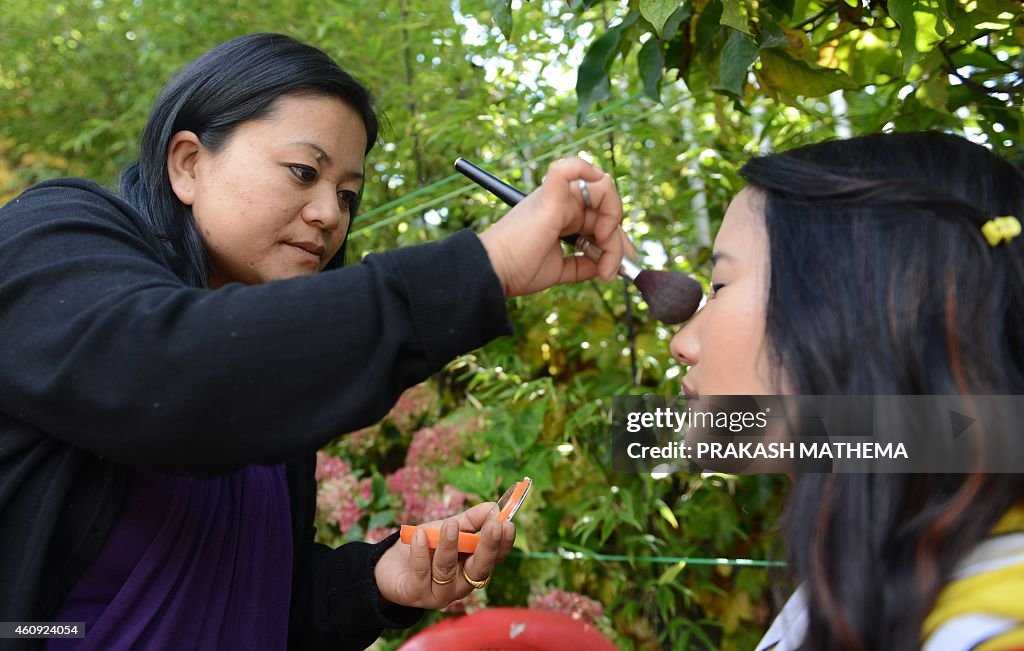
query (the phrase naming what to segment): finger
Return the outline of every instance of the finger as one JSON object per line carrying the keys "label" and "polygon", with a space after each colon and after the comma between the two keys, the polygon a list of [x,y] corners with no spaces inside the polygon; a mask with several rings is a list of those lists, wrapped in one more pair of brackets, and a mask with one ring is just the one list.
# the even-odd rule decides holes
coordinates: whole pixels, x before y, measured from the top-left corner
{"label": "finger", "polygon": [[510,552],[513,547],[516,535],[516,530],[514,525],[510,522],[503,522],[502,538],[496,564],[501,564]]}
{"label": "finger", "polygon": [[487,522],[480,533],[480,541],[475,552],[466,560],[464,568],[467,576],[475,581],[484,581],[491,575],[497,562],[498,555],[501,547],[503,532],[503,524],[495,519]]}
{"label": "finger", "polygon": [[[494,502],[485,502],[476,505],[465,511],[453,516],[458,522],[461,531],[470,531],[475,532],[479,531],[487,517],[490,510],[496,503]],[[443,524],[446,520],[435,520],[420,525],[421,527],[441,529]]]}
{"label": "finger", "polygon": [[624,255],[634,261],[638,259],[638,254],[636,249],[628,235],[620,229],[617,230],[623,242],[623,247]]}
{"label": "finger", "polygon": [[602,254],[598,261],[599,274],[605,281],[609,281],[614,278],[621,264],[623,256],[623,241],[613,230],[613,235],[603,244],[598,243],[602,250]]}
{"label": "finger", "polygon": [[613,278],[619,267],[625,248],[620,226],[622,218],[622,205],[613,179],[605,173],[598,181],[587,184],[589,195],[591,199],[592,209],[585,211],[585,222],[581,231],[591,234],[602,254],[598,264],[599,274],[606,282]]}
{"label": "finger", "polygon": [[599,271],[598,264],[582,255],[563,257],[563,265],[560,277],[558,282],[561,284],[577,282],[590,279],[599,276]]}
{"label": "finger", "polygon": [[478,532],[482,528],[489,517],[494,517],[497,515],[496,502],[485,502],[473,506],[465,511],[460,513],[455,516],[458,522],[461,531],[474,532]]}
{"label": "finger", "polygon": [[421,585],[428,593],[430,589],[431,557],[426,534],[421,530],[417,530],[413,537],[412,543],[410,547],[410,559],[409,564],[411,573],[415,577],[418,588]]}
{"label": "finger", "polygon": [[442,584],[446,585],[450,579],[455,578],[458,568],[458,556],[457,545],[459,530],[458,521],[454,518],[450,518],[442,524],[440,539],[433,557],[432,572],[435,585],[433,586],[435,594]]}
{"label": "finger", "polygon": [[547,174],[544,179],[544,183],[563,184],[574,182],[581,177],[589,183],[601,180],[606,175],[601,170],[590,163],[577,157],[567,157],[554,162],[549,166]]}
{"label": "finger", "polygon": [[591,193],[593,207],[596,214],[596,220],[593,226],[594,239],[604,248],[611,245],[610,239],[617,236],[615,232],[620,226],[623,216],[621,199],[616,187],[614,180],[610,175],[604,174],[599,181],[589,184],[594,189]]}

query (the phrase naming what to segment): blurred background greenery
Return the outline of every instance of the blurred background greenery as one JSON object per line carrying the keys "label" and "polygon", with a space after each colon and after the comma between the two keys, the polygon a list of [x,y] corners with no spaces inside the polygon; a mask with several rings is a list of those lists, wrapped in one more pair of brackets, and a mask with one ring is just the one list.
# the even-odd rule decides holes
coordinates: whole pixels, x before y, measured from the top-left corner
{"label": "blurred background greenery", "polygon": [[[460,228],[483,229],[504,212],[494,199],[452,172],[453,159],[466,156],[529,191],[552,159],[581,154],[614,175],[624,200],[627,228],[646,263],[692,273],[707,283],[709,247],[728,201],[743,185],[735,171],[751,155],[826,139],[887,130],[942,129],[966,135],[1023,165],[1024,18],[1016,0],[450,0],[326,0],[320,3],[78,0],[50,3],[8,0],[0,17],[0,197],[6,202],[31,183],[57,176],[84,176],[114,188],[119,170],[134,159],[147,112],[163,83],[187,62],[221,41],[252,31],[278,31],[321,47],[373,89],[391,126],[368,159],[365,197],[351,239],[354,256],[435,239]],[[781,572],[763,567],[671,559],[766,559],[782,557],[773,529],[784,497],[785,478],[714,475],[623,475],[610,472],[606,428],[612,396],[630,393],[676,394],[684,370],[668,358],[670,330],[651,319],[635,291],[617,281],[559,288],[509,304],[518,333],[456,360],[429,382],[409,392],[381,424],[334,442],[321,453],[320,537],[331,544],[379,536],[401,523],[444,514],[494,495],[523,474],[535,479],[535,493],[519,516],[518,548],[485,591],[450,610],[466,612],[487,604],[559,609],[596,622],[621,648],[752,648],[787,589]],[[379,646],[395,648],[410,632],[389,632]],[[419,628],[449,614],[430,614]]]}

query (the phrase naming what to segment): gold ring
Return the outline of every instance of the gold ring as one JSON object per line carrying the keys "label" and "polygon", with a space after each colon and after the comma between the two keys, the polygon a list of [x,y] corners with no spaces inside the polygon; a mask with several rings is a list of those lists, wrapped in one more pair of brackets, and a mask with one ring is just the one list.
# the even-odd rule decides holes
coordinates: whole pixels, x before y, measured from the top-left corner
{"label": "gold ring", "polygon": [[462,572],[464,579],[475,589],[481,589],[487,587],[489,584],[491,579],[490,575],[483,580],[477,581],[470,578],[466,572],[465,567],[463,567]]}
{"label": "gold ring", "polygon": [[456,577],[454,576],[446,580],[442,581],[438,580],[431,571],[431,578],[434,583],[440,585],[446,585],[454,581]]}

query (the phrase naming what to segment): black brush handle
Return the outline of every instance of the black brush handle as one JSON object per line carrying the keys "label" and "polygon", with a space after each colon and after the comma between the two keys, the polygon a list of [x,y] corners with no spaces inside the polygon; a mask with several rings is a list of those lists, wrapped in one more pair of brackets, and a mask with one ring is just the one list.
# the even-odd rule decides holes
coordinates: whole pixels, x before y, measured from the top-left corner
{"label": "black brush handle", "polygon": [[[471,162],[461,157],[455,160],[455,169],[493,194],[509,206],[516,206],[526,195],[522,191],[508,184]],[[578,241],[578,235],[561,236],[562,241],[571,246],[576,246]]]}

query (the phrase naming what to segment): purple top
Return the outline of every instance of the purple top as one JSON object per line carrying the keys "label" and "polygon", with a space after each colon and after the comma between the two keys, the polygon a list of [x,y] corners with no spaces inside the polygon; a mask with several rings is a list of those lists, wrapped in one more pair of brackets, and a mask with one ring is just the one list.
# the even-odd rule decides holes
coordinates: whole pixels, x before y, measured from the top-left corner
{"label": "purple top", "polygon": [[79,579],[53,621],[85,622],[85,639],[47,639],[46,649],[97,649],[110,650],[134,648],[244,649],[284,649],[287,645],[288,621],[292,575],[292,531],[285,465],[270,467],[250,465],[228,476],[207,480],[133,473],[119,517],[96,559]]}

